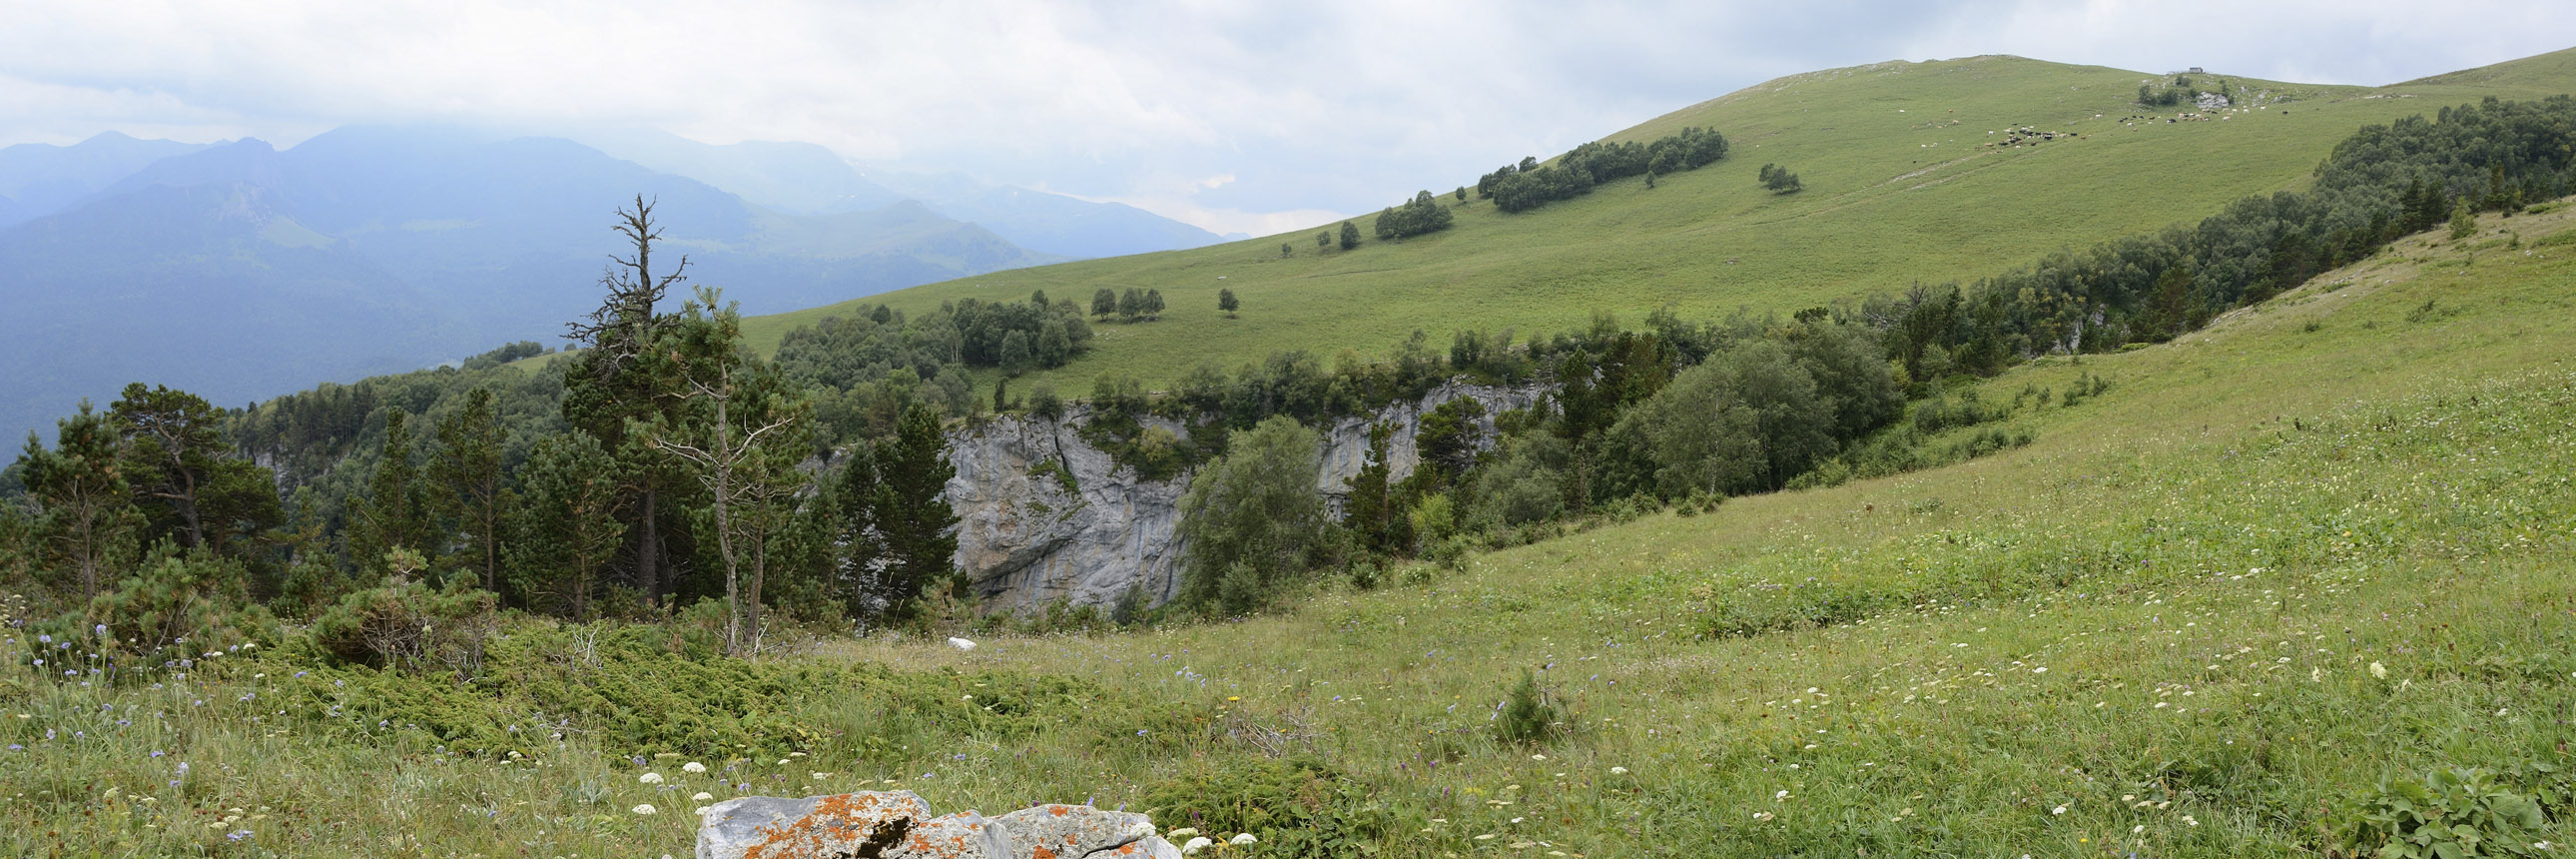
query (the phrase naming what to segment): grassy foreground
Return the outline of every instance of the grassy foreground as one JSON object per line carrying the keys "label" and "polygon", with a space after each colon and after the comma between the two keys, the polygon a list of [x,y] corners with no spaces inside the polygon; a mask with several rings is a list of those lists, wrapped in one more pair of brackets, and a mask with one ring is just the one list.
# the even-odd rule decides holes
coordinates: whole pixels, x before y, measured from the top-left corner
{"label": "grassy foreground", "polygon": [[[990,638],[970,653],[916,640],[839,641],[728,674],[720,685],[660,680],[676,696],[722,689],[755,735],[649,725],[657,711],[535,712],[529,698],[323,665],[288,642],[111,683],[74,648],[7,638],[0,699],[0,854],[16,856],[685,856],[698,793],[791,795],[890,786],[919,791],[939,810],[1074,800],[1157,810],[1162,825],[1261,831],[1265,855],[1370,847],[1381,856],[1925,855],[2194,856],[2325,854],[2369,804],[2438,769],[2476,767],[2546,807],[2547,823],[2483,845],[2558,856],[2571,832],[2576,704],[2576,533],[2576,211],[2485,220],[2464,242],[2424,236],[2164,347],[2030,365],[1981,384],[1988,399],[2067,386],[2082,372],[2112,379],[2110,391],[2078,405],[2017,413],[2036,444],[1949,468],[1828,489],[1735,499],[1700,517],[1658,515],[1436,567],[1399,570],[1376,592],[1326,584],[1276,616],[1119,634]],[[643,683],[582,653],[584,630],[529,626],[505,680],[532,688]],[[1495,739],[1501,708],[1526,671],[1565,708],[1559,737],[1528,745]]]}

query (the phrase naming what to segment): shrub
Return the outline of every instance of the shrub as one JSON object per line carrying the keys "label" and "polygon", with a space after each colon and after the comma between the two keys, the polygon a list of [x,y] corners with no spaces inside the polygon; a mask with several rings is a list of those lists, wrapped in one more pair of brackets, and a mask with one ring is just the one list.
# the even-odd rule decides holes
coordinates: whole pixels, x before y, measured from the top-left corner
{"label": "shrub", "polygon": [[467,586],[461,576],[449,587],[436,590],[420,583],[406,582],[351,593],[316,617],[309,632],[315,645],[341,659],[374,667],[416,669],[435,662],[456,669],[461,677],[471,678],[480,672],[484,641],[494,630],[497,623],[494,594]]}
{"label": "shrub", "polygon": [[1283,760],[1251,760],[1217,764],[1203,763],[1148,790],[1143,802],[1147,813],[1165,828],[1194,827],[1221,841],[1228,833],[1252,833],[1259,840],[1245,849],[1245,855],[1285,857],[1373,855],[1379,851],[1376,841],[1391,830],[1392,815],[1366,798],[1370,791],[1328,764],[1308,757]]}
{"label": "shrub", "polygon": [[1525,671],[1523,678],[1510,692],[1494,725],[1496,738],[1505,743],[1523,745],[1538,745],[1554,740],[1562,734],[1567,720],[1562,706],[1551,693],[1537,682],[1534,673]]}
{"label": "shrub", "polygon": [[2382,782],[2375,796],[2361,802],[2341,834],[2341,849],[2349,855],[2371,855],[2391,859],[2535,856],[2549,852],[2533,845],[2543,839],[2546,819],[2537,801],[2499,784],[2493,773],[2479,768],[2443,768],[2430,773],[2421,781],[2396,777]]}
{"label": "shrub", "polygon": [[274,638],[274,620],[267,610],[248,604],[244,585],[249,572],[241,562],[200,551],[181,553],[165,544],[147,558],[137,573],[94,598],[75,629],[95,634],[104,627],[109,651],[127,649],[146,660],[163,658],[165,649],[176,658]]}

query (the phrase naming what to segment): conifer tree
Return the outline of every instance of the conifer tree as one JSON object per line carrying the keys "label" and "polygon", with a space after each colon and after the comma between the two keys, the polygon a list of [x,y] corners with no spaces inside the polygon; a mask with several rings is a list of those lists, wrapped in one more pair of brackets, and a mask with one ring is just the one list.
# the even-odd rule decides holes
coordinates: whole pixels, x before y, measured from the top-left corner
{"label": "conifer tree", "polygon": [[26,488],[40,508],[36,531],[74,571],[79,594],[84,601],[96,596],[111,577],[116,558],[130,554],[132,535],[140,528],[142,516],[132,508],[131,488],[123,474],[116,433],[108,417],[94,412],[85,399],[76,415],[59,420],[57,446],[47,451],[32,431],[19,462]]}
{"label": "conifer tree", "polygon": [[137,495],[163,502],[174,520],[167,529],[155,529],[175,537],[183,548],[206,544],[206,530],[200,508],[200,492],[211,480],[218,460],[225,451],[220,428],[221,414],[199,396],[161,386],[147,387],[140,382],[127,385],[120,399],[111,404],[108,416],[120,437],[126,477]]}
{"label": "conifer tree", "polygon": [[437,487],[440,512],[455,519],[461,532],[470,537],[485,589],[499,593],[500,531],[502,520],[502,455],[503,435],[495,413],[493,392],[480,386],[467,393],[465,407],[441,420],[435,430],[437,448],[429,466],[429,478]]}
{"label": "conifer tree", "polygon": [[794,466],[813,449],[812,403],[791,388],[775,364],[760,359],[741,348],[740,314],[734,305],[721,303],[717,291],[701,287],[654,349],[655,357],[681,385],[681,407],[640,428],[644,445],[678,462],[707,492],[724,578],[727,654],[740,655],[757,648],[762,628],[760,615],[768,541],[784,523],[784,512],[805,480]]}
{"label": "conifer tree", "polygon": [[623,541],[627,525],[616,516],[622,490],[614,459],[589,434],[567,433],[539,439],[516,476],[523,491],[523,502],[513,507],[513,537],[505,548],[513,589],[525,601],[549,606],[576,620],[588,620],[607,566]]}
{"label": "conifer tree", "polygon": [[419,469],[412,463],[408,413],[399,407],[388,407],[384,412],[384,429],[379,460],[363,501],[357,504],[348,539],[350,561],[362,571],[371,574],[385,573],[388,554],[399,548],[424,555],[435,548],[426,494],[421,484]]}
{"label": "conifer tree", "polygon": [[943,496],[947,482],[956,474],[947,457],[947,442],[936,414],[917,404],[904,412],[895,437],[877,445],[872,461],[874,482],[868,493],[868,523],[876,538],[878,552],[870,597],[893,619],[909,618],[918,608],[916,600],[934,588],[956,588],[953,560],[957,545],[953,529],[958,519]]}

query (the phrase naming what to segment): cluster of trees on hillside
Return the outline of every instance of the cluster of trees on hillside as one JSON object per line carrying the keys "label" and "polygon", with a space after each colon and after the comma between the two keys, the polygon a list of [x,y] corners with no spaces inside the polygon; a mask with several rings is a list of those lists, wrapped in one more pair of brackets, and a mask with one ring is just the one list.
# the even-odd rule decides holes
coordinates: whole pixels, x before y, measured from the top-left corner
{"label": "cluster of trees on hillside", "polygon": [[1165,307],[1165,301],[1158,289],[1130,287],[1122,293],[1106,288],[1098,289],[1092,297],[1091,313],[1106,322],[1113,315],[1128,323],[1156,319]]}
{"label": "cluster of trees on hillside", "polygon": [[[0,576],[53,593],[73,619],[104,624],[186,615],[163,629],[203,629],[224,612],[272,613],[311,620],[318,640],[355,658],[382,658],[449,623],[421,613],[508,607],[572,618],[665,616],[685,609],[720,615],[730,653],[758,648],[769,606],[808,621],[900,622],[955,589],[953,515],[940,496],[949,475],[937,381],[972,360],[1005,360],[1032,341],[1067,350],[1081,319],[1069,303],[962,303],[908,323],[883,307],[792,335],[781,361],[761,360],[743,345],[738,314],[710,288],[670,309],[665,294],[685,283],[686,262],[660,269],[651,255],[661,237],[649,203],[639,199],[616,224],[633,248],[609,267],[602,306],[567,332],[584,349],[533,370],[507,365],[544,349],[516,343],[453,367],[320,388],[240,411],[222,411],[185,392],[134,384],[104,414],[88,408],[62,422],[51,448],[32,437],[11,472],[22,490],[0,508]],[[827,429],[817,407],[839,395],[863,400],[846,436]],[[172,641],[145,631],[147,650]]]}
{"label": "cluster of trees on hillside", "polygon": [[1490,198],[1504,212],[1520,212],[1587,193],[1596,186],[1622,177],[1645,175],[1651,187],[1653,177],[1697,168],[1725,157],[1728,143],[1716,130],[1692,127],[1649,143],[1592,141],[1578,146],[1544,166],[1533,156],[1480,177],[1475,187],[1479,198]]}
{"label": "cluster of trees on hillside", "polygon": [[1426,190],[1420,192],[1410,201],[1400,206],[1387,208],[1378,215],[1374,223],[1374,234],[1381,240],[1400,239],[1447,229],[1453,223],[1453,216],[1449,209],[1437,202],[1431,193]]}

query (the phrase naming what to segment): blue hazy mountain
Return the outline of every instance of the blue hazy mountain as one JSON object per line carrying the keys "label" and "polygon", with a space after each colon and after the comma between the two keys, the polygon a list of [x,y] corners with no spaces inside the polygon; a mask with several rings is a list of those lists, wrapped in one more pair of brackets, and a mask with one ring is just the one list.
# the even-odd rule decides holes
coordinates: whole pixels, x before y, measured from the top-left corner
{"label": "blue hazy mountain", "polygon": [[69,146],[29,143],[0,148],[0,228],[54,212],[164,158],[184,154],[208,146],[163,140],[140,140],[111,130]]}
{"label": "blue hazy mountain", "polygon": [[1018,187],[990,185],[957,173],[864,175],[831,150],[814,144],[753,141],[720,145],[702,143],[654,129],[592,129],[568,134],[616,157],[729,191],[763,207],[790,214],[834,214],[878,208],[906,197],[947,218],[979,224],[1017,245],[1037,252],[1075,258],[1103,257],[1198,247],[1223,241],[1214,233],[1124,204],[1096,202]]}
{"label": "blue hazy mountain", "polygon": [[870,181],[833,151],[815,144],[759,141],[708,145],[657,129],[633,128],[590,131],[568,135],[615,157],[659,171],[690,178],[733,193],[760,206],[788,214],[814,215],[847,213],[881,208],[904,200],[904,196]]}
{"label": "blue hazy mountain", "polygon": [[340,379],[437,364],[514,340],[555,338],[565,322],[596,306],[605,257],[622,249],[609,227],[616,209],[644,196],[665,228],[664,260],[687,254],[693,282],[719,286],[749,314],[802,308],[927,282],[1062,259],[1022,248],[985,229],[907,202],[821,216],[778,212],[696,180],[651,169],[564,139],[502,136],[445,127],[349,127],[282,150],[254,139],[207,147],[150,162],[54,212],[0,230],[0,299],[16,309],[21,334],[0,345],[10,380],[0,404],[0,430],[19,432],[70,412],[82,396],[103,403],[129,380],[174,385],[230,405]]}
{"label": "blue hazy mountain", "polygon": [[875,177],[877,181],[949,217],[980,224],[1022,246],[1042,252],[1081,257],[1103,257],[1207,246],[1227,240],[1209,231],[1124,204],[1097,202],[1014,186],[990,185],[958,173],[910,174],[888,172]]}

